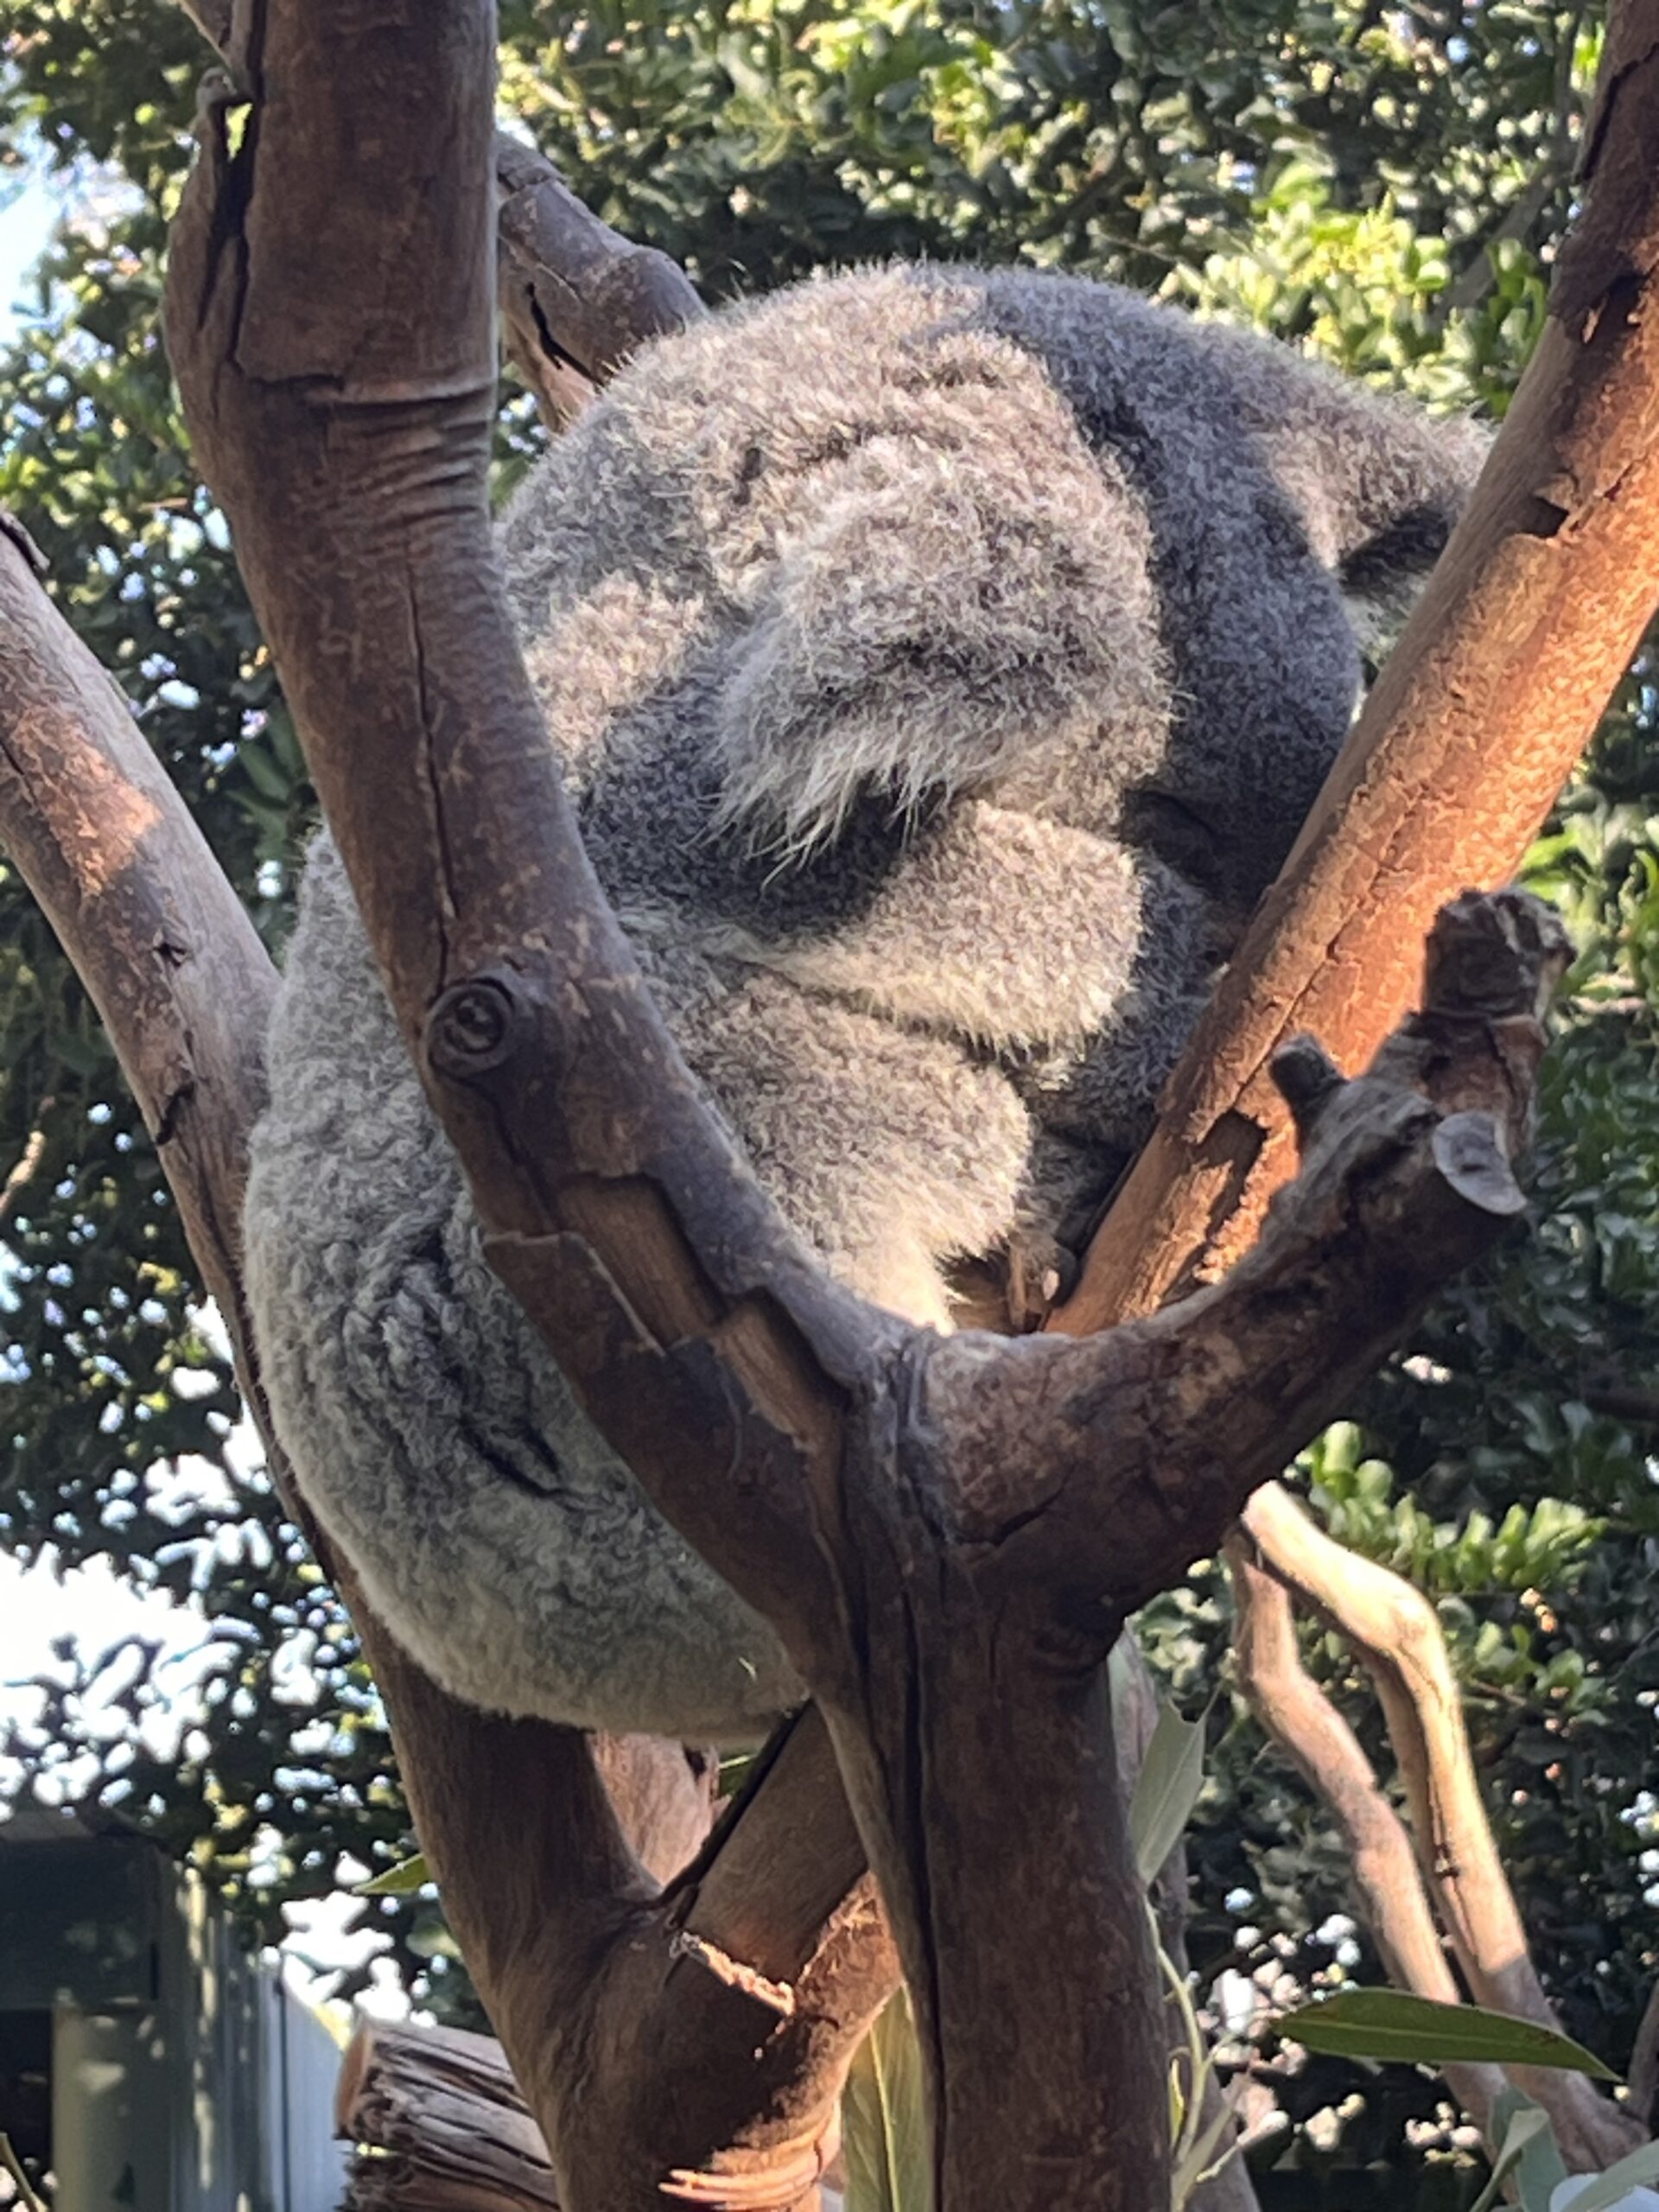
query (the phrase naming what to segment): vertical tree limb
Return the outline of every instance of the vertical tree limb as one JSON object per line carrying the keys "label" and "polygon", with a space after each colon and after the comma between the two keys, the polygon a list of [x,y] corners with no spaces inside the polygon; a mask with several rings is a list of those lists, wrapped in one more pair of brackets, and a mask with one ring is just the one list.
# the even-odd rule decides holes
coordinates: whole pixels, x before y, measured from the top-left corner
{"label": "vertical tree limb", "polygon": [[1614,8],[1582,166],[1583,210],[1558,259],[1547,322],[1475,494],[1276,884],[1265,899],[1169,1085],[1159,1125],[1094,1242],[1078,1288],[1054,1325],[1080,1334],[1149,1310],[1184,1287],[1211,1279],[1251,1240],[1270,1192],[1293,1167],[1291,1128],[1268,1076],[1273,1053],[1300,1031],[1312,1031],[1343,1065],[1363,1065],[1410,1001],[1418,947],[1438,907],[1465,884],[1497,885],[1511,876],[1591,736],[1659,603],[1659,0],[1624,0]]}

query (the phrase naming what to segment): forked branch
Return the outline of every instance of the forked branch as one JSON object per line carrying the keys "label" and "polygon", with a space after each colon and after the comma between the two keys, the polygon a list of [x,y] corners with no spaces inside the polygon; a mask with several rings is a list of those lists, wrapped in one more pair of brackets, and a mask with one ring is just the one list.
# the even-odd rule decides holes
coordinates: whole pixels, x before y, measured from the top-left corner
{"label": "forked branch", "polygon": [[[822,1702],[857,1819],[893,1914],[934,2078],[943,2203],[1142,2208],[1163,2184],[1162,2056],[1098,1665],[1128,1607],[1173,1576],[1370,1368],[1442,1277],[1482,1249],[1518,1203],[1506,1163],[1520,1107],[1492,1075],[1504,1041],[1451,957],[1439,962],[1429,1018],[1389,1063],[1355,1085],[1294,1062],[1310,1160],[1256,1253],[1205,1298],[1096,1342],[938,1340],[909,1332],[834,1293],[780,1229],[701,1107],[584,861],[494,586],[484,491],[492,372],[488,299],[476,277],[491,207],[489,16],[458,1],[362,25],[273,0],[257,14],[256,119],[234,156],[214,124],[175,239],[168,328],[202,462],[234,524],[239,556],[405,1033],[467,1173],[492,1259],[531,1313],[594,1417],[671,1520],[775,1625]],[[1523,905],[1458,917],[1443,950],[1495,931],[1528,1020],[1557,952]],[[1498,1109],[1440,1115],[1416,1086],[1432,1033]],[[1031,1960],[1059,1958],[1099,2004],[1060,2005],[1033,1992]],[[348,127],[346,84],[375,79],[386,127],[367,149]],[[400,257],[396,211],[417,201],[442,211],[421,263]],[[315,238],[325,203],[340,250],[319,265]],[[533,2101],[537,2055],[513,2049]]]}
{"label": "forked branch", "polygon": [[[1434,1610],[1421,1592],[1388,1569],[1352,1553],[1327,1535],[1281,1486],[1273,1483],[1251,1498],[1243,1520],[1249,1541],[1277,1582],[1338,1629],[1351,1644],[1374,1682],[1408,1795],[1418,1861],[1472,1999],[1484,2006],[1556,2029],[1558,2021],[1531,1960],[1523,1929],[1482,1802],[1454,1674]],[[1562,2154],[1572,2170],[1601,2170],[1634,2148],[1644,2132],[1581,2075],[1549,2069],[1516,2069],[1516,2083],[1549,2112]],[[1453,1995],[1424,1986],[1420,1994]],[[1377,1931],[1386,1941],[1387,1915]]]}

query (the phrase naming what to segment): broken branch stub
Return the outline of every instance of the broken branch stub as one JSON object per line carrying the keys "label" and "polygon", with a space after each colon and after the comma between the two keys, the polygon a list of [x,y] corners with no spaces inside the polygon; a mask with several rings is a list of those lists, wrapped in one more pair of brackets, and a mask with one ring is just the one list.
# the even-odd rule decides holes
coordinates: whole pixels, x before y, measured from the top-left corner
{"label": "broken branch stub", "polygon": [[[1305,1128],[1301,1172],[1275,1198],[1258,1245],[1219,1283],[1144,1319],[1081,1341],[1047,1334],[988,1351],[980,1338],[950,1339],[933,1346],[925,1370],[927,1413],[949,1436],[941,1453],[953,1478],[938,1504],[959,1542],[983,1547],[982,1574],[1046,1590],[1075,1619],[1104,1625],[1178,1579],[1192,1559],[1214,1545],[1255,1485],[1279,1471],[1385,1357],[1437,1287],[1484,1251],[1523,1204],[1510,1164],[1529,1126],[1532,1072],[1543,1039],[1538,1013],[1566,959],[1566,938],[1548,908],[1522,893],[1455,900],[1439,918],[1426,977],[1426,1001],[1358,1077],[1344,1083],[1301,1042],[1284,1065]],[[1033,1440],[1043,1439],[1040,1469],[1033,1471]]]}
{"label": "broken branch stub", "polygon": [[628,356],[650,339],[683,328],[706,313],[685,272],[669,256],[626,239],[596,217],[572,192],[546,156],[504,132],[496,134],[495,148],[500,269],[499,302],[508,352],[555,429],[572,419]]}

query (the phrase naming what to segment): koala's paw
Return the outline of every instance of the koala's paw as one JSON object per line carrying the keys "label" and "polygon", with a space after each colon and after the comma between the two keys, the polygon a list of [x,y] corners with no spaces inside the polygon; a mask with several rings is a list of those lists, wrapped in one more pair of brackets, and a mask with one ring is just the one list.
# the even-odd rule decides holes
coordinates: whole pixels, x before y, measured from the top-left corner
{"label": "koala's paw", "polygon": [[1009,1325],[1014,1333],[1030,1333],[1040,1328],[1051,1311],[1065,1301],[1076,1285],[1081,1268],[1081,1252],[1087,1245],[1071,1246],[1052,1233],[1034,1228],[1018,1231],[1011,1240],[1004,1259],[1004,1287]]}

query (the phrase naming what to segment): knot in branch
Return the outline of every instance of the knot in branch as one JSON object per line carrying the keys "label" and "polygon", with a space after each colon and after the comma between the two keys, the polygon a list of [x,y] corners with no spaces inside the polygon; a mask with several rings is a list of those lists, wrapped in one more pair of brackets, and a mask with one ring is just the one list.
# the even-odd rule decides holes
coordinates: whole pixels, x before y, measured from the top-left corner
{"label": "knot in branch", "polygon": [[423,1044],[429,1063],[438,1074],[461,1082],[474,1080],[499,1068],[518,1049],[531,1024],[518,992],[499,976],[480,973],[448,988],[436,998],[427,1017]]}

